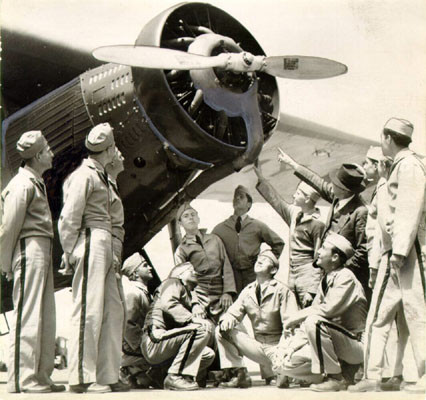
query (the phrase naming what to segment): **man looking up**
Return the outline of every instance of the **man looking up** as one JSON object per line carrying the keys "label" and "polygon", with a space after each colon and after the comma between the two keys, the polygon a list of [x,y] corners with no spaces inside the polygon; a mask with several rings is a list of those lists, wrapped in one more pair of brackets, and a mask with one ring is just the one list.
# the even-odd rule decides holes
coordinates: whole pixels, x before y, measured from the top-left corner
{"label": "man looking up", "polygon": [[318,192],[304,182],[299,184],[293,196],[293,204],[290,204],[285,201],[263,175],[259,167],[255,166],[255,172],[258,178],[258,182],[256,188],[259,192],[277,212],[289,227],[289,279],[288,283],[290,287],[294,292],[299,305],[302,308],[309,306],[316,294],[321,276],[321,270],[313,267],[316,252],[320,246],[323,231],[325,226],[323,222],[319,220],[320,216],[320,210],[315,207],[316,203],[320,196]]}
{"label": "man looking up", "polygon": [[95,126],[88,134],[84,143],[90,154],[75,171],[65,180],[63,188],[64,204],[58,223],[60,241],[64,251],[63,262],[66,270],[74,269],[74,274],[72,283],[73,307],[71,326],[69,372],[70,391],[79,393],[86,392],[98,393],[129,390],[129,386],[121,384],[119,377],[124,312],[113,264],[113,248],[110,206],[111,196],[105,165],[112,161],[116,150],[112,127],[106,123]]}
{"label": "man looking up", "polygon": [[[220,388],[246,388],[251,386],[251,381],[243,362],[243,356],[247,357],[261,365],[266,379],[274,377],[271,360],[279,345],[283,346],[285,338],[285,328],[284,321],[286,313],[294,313],[297,309],[296,301],[292,292],[285,286],[273,278],[279,267],[278,260],[270,250],[266,250],[260,253],[254,266],[256,280],[243,289],[236,301],[220,319],[219,325],[216,329],[216,334],[222,369],[230,368],[237,369],[236,374],[230,381],[221,383]],[[254,338],[250,337],[246,331],[241,329],[237,326],[243,319],[246,314],[250,318],[254,333]],[[277,387],[288,387],[288,382],[277,377]]]}
{"label": "man looking up", "polygon": [[354,249],[354,254],[347,262],[347,267],[351,269],[364,288],[368,301],[371,296],[371,290],[368,286],[369,272],[365,229],[368,210],[361,197],[360,194],[365,188],[364,182],[364,173],[358,165],[354,164],[343,164],[339,167],[331,171],[329,175],[331,182],[326,181],[309,169],[299,164],[279,148],[278,160],[285,163],[295,170],[296,175],[318,191],[322,198],[331,203],[322,239],[323,240],[332,232],[342,235],[350,241]]}
{"label": "man looking up", "polygon": [[238,185],[234,192],[233,205],[234,211],[233,215],[215,227],[212,232],[221,238],[224,244],[234,272],[237,293],[240,293],[242,289],[255,280],[254,265],[260,250],[261,244],[265,243],[269,245],[276,258],[279,259],[284,246],[282,239],[264,223],[247,215],[253,203],[252,198],[247,189],[243,185]]}
{"label": "man looking up", "polygon": [[65,391],[65,385],[54,385],[50,377],[54,367],[54,359],[56,322],[52,264],[51,264],[53,232],[52,219],[42,174],[52,167],[53,154],[41,131],[30,131],[22,134],[17,143],[16,148],[23,161],[23,165],[16,176],[12,179],[2,193],[2,220],[0,236],[1,267],[8,280],[14,279],[13,296],[13,314],[10,330],[10,353],[8,369],[8,392],[43,393]]}
{"label": "man looking up", "polygon": [[219,237],[214,234],[208,234],[203,230],[199,229],[200,220],[197,211],[188,203],[184,203],[178,210],[176,218],[184,229],[185,233],[181,243],[177,248],[175,252],[175,264],[179,264],[185,262],[191,262],[196,272],[198,285],[195,289],[198,299],[204,310],[211,320],[216,323],[221,313],[227,310],[232,303],[232,297],[236,292],[233,272],[224,245]]}

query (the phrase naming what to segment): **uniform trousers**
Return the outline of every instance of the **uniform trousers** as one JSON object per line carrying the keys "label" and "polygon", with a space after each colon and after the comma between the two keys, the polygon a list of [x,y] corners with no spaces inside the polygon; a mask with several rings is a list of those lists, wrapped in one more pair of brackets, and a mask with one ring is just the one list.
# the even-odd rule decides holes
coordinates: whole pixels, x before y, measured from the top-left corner
{"label": "uniform trousers", "polygon": [[344,361],[349,364],[360,364],[363,360],[363,344],[359,335],[355,335],[343,327],[320,316],[312,315],[307,318],[304,322],[304,328],[311,351],[311,369],[313,374],[337,374],[342,372],[339,359]]}
{"label": "uniform trousers", "polygon": [[288,285],[294,292],[299,306],[303,308],[310,306],[311,302],[306,304],[304,301],[304,295],[308,293],[315,297],[321,278],[322,274],[320,269],[313,267],[312,262],[306,264],[295,266],[290,266],[289,270],[289,274]]}
{"label": "uniform trousers", "polygon": [[254,267],[253,267],[246,269],[242,270],[233,268],[237,294],[238,294],[249,284],[255,281],[256,279],[256,275],[254,271]]}
{"label": "uniform trousers", "polygon": [[213,362],[215,355],[214,351],[210,348],[206,347],[211,339],[212,334],[200,325],[196,324],[191,324],[185,327],[167,330],[150,328],[143,333],[142,338],[141,350],[143,355],[148,362],[153,365],[159,365],[171,360],[173,360],[168,371],[169,374],[187,375],[196,377],[199,371],[206,369]]}
{"label": "uniform trousers", "polygon": [[72,284],[73,307],[71,321],[72,334],[70,338],[69,377],[69,385],[97,382],[104,385],[118,382],[121,355],[124,311],[120,296],[118,283],[112,261],[112,247],[111,234],[105,230],[93,228],[87,228],[80,234],[72,254],[75,271]]}
{"label": "uniform trousers", "polygon": [[50,238],[44,237],[29,237],[19,240],[13,254],[12,265],[14,279],[13,296],[14,309],[10,329],[10,353],[8,369],[8,384],[7,388],[9,392],[18,392],[26,390],[37,384],[46,385],[52,384],[50,377],[54,367],[56,322],[53,282],[53,274],[51,260],[52,242]]}
{"label": "uniform trousers", "polygon": [[404,265],[397,271],[390,266],[390,253],[386,253],[380,261],[386,263],[385,267],[380,266],[376,284],[375,295],[372,302],[366,329],[366,341],[364,367],[366,379],[381,379],[383,365],[383,356],[391,327],[396,317],[399,332],[402,336],[402,340],[406,340],[403,336],[409,334],[419,377],[425,374],[426,350],[426,325],[425,274],[422,255],[414,245]]}
{"label": "uniform trousers", "polygon": [[276,351],[281,337],[281,335],[265,335],[257,334],[253,339],[245,330],[238,326],[228,332],[221,332],[219,327],[216,328],[216,336],[220,360],[221,364],[221,368],[237,368],[244,367],[243,355],[260,364],[262,377],[267,378],[273,377],[275,374],[272,370],[272,357]]}

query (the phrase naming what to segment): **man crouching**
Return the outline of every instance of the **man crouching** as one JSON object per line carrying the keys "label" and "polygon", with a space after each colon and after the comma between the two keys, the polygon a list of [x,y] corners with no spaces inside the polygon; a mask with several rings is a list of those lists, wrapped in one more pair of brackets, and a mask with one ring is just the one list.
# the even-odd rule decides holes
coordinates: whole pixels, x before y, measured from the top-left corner
{"label": "man crouching", "polygon": [[[251,380],[243,363],[243,355],[262,365],[264,373],[270,372],[268,378],[274,377],[271,360],[279,344],[282,346],[285,338],[284,321],[286,313],[297,311],[297,306],[295,296],[288,288],[273,278],[278,269],[278,260],[270,250],[266,250],[260,253],[254,266],[254,271],[256,275],[256,281],[244,288],[235,303],[220,318],[219,325],[216,329],[216,335],[221,365],[222,369],[231,368],[237,368],[237,374],[228,382],[222,382],[219,386],[225,388],[246,388],[251,386]],[[243,329],[237,326],[246,314],[250,318],[254,333],[254,338],[250,337]],[[278,378],[277,387],[285,387],[287,384]]]}
{"label": "man crouching", "polygon": [[196,317],[192,314],[193,298],[191,292],[197,284],[197,280],[194,268],[191,263],[187,262],[174,267],[167,278],[157,289],[152,306],[146,317],[141,346],[142,354],[149,363],[156,366],[172,362],[164,382],[164,389],[175,390],[196,390],[200,387],[194,379],[200,372],[204,371],[214,360],[214,351],[206,346],[211,340],[213,333],[213,325],[210,321]]}
{"label": "man crouching", "polygon": [[[351,257],[354,251],[349,241],[341,235],[335,234],[329,234],[318,253],[317,265],[326,273],[321,282],[319,290],[311,306],[299,311],[285,320],[286,327],[291,328],[303,322],[301,326],[287,342],[279,371],[285,375],[311,382],[324,382],[311,385],[310,388],[315,391],[338,391],[346,389],[347,380],[353,380],[346,371],[354,373],[356,369],[363,360],[363,353],[362,334],[364,330],[367,311],[367,303],[364,291],[360,283],[349,269],[344,267],[345,261]],[[274,358],[274,366],[279,362],[279,351]],[[342,374],[348,375],[346,380]]]}

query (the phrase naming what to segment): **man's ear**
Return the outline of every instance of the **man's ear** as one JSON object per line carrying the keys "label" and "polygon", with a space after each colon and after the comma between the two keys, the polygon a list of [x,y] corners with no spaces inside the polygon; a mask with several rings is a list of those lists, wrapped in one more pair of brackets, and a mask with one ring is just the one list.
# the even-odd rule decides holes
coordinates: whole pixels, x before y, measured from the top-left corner
{"label": "man's ear", "polygon": [[275,267],[275,266],[271,268],[270,271],[271,275],[274,276],[278,271],[278,267]]}

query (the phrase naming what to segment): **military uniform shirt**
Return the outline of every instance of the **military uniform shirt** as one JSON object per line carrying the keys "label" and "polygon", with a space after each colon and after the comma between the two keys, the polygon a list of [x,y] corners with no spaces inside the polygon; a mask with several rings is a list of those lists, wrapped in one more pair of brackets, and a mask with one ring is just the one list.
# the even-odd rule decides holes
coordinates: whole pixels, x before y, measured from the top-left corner
{"label": "military uniform shirt", "polygon": [[53,238],[53,230],[52,219],[47,197],[45,186],[42,177],[27,165],[25,168],[19,168],[18,174],[12,179],[2,193],[2,222],[0,230],[0,243],[2,270],[8,273],[11,269],[12,255],[19,239],[27,237],[37,236]]}
{"label": "military uniform shirt", "polygon": [[64,196],[64,205],[60,217],[58,225],[61,244],[64,252],[71,253],[77,241],[81,229],[88,228],[98,228],[111,232],[110,201],[110,191],[108,183],[105,179],[106,175],[104,169],[100,163],[93,159],[89,158],[83,160],[82,164],[65,180],[63,188]]}

